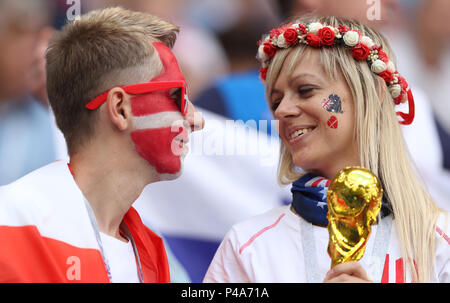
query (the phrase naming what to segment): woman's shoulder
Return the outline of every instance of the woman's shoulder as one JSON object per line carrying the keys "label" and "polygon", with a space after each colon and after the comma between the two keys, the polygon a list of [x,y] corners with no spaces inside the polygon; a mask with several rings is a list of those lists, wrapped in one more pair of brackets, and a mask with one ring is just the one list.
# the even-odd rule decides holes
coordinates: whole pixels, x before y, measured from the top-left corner
{"label": "woman's shoulder", "polygon": [[231,228],[237,231],[243,232],[247,231],[252,232],[263,227],[270,226],[281,218],[285,217],[289,210],[289,206],[279,206],[281,207],[276,207],[258,215],[253,216],[236,223]]}

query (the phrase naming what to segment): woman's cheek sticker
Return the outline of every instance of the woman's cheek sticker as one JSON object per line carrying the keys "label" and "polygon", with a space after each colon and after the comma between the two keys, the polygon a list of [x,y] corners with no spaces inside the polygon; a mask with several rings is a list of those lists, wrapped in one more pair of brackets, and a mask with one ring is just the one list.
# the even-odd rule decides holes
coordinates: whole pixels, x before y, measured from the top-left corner
{"label": "woman's cheek sticker", "polygon": [[333,129],[337,129],[338,127],[338,118],[337,120],[336,116],[331,116],[327,123],[329,127]]}
{"label": "woman's cheek sticker", "polygon": [[[336,94],[332,94],[326,99],[325,99],[321,102],[321,106],[327,111],[331,113],[337,113],[341,114],[343,113],[342,106],[342,102],[340,97]],[[338,127],[338,121],[337,117],[333,115],[334,116],[331,116],[327,122],[328,126],[333,129],[337,129]]]}
{"label": "woman's cheek sticker", "polygon": [[342,107],[342,103],[341,99],[338,95],[334,94],[330,94],[328,98],[323,100],[321,103],[322,107],[329,112],[336,113],[343,113]]}

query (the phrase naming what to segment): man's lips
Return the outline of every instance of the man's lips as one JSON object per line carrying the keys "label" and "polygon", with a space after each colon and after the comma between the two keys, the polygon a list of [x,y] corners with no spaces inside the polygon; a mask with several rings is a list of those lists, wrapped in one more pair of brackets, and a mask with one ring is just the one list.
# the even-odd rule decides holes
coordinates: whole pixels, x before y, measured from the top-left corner
{"label": "man's lips", "polygon": [[185,144],[189,142],[189,132],[186,128],[182,127],[179,133],[174,137],[174,140],[179,141]]}

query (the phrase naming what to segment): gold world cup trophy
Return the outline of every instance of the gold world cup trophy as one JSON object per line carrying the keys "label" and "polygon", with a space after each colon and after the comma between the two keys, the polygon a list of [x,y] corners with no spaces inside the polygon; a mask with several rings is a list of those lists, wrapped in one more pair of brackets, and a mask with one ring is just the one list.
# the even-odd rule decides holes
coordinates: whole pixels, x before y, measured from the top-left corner
{"label": "gold world cup trophy", "polygon": [[327,217],[329,222],[328,226],[329,236],[328,252],[332,261],[331,267],[344,262],[360,260],[364,254],[366,244],[371,232],[371,226],[375,221],[381,207],[383,192],[380,182],[376,176],[366,168],[354,166],[342,169],[332,181],[329,187],[327,198],[328,212]]}

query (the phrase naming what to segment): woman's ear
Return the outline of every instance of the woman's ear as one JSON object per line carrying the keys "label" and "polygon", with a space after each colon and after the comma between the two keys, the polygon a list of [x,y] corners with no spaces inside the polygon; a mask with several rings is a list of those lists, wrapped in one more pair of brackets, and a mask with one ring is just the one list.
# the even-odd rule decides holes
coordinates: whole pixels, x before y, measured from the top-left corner
{"label": "woman's ear", "polygon": [[109,92],[107,98],[107,109],[108,115],[113,125],[115,125],[119,131],[123,131],[127,129],[131,126],[131,112],[130,97],[122,88],[118,87],[113,87]]}

